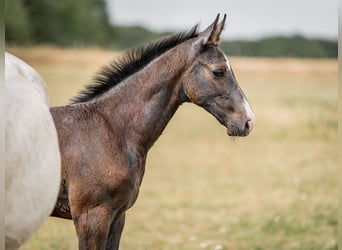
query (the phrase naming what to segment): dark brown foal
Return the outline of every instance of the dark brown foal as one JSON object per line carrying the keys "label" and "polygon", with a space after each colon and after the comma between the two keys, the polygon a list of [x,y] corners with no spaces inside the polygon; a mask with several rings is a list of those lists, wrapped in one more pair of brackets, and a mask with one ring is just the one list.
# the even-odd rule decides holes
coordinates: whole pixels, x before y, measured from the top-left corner
{"label": "dark brown foal", "polygon": [[131,207],[136,200],[144,173],[147,153],[164,129],[180,105],[185,102],[191,102],[204,108],[226,127],[229,135],[236,136],[247,136],[254,126],[254,115],[243,93],[239,87],[227,58],[218,46],[225,19],[220,24],[218,15],[214,22],[204,31],[199,33],[196,27],[189,32],[178,34],[146,47],[132,50],[122,59],[103,69],[102,73],[97,76],[94,84],[89,86],[77,97],[71,105],[50,108],[57,128],[62,159],[62,182],[58,201],[52,215],[73,220],[76,228],[80,249],[118,249],[125,218],[125,211]]}

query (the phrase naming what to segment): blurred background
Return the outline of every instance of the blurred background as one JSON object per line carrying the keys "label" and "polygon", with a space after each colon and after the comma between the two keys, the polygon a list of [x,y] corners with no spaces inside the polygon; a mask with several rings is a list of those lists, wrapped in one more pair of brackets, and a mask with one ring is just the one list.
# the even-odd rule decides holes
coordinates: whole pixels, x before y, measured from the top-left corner
{"label": "blurred background", "polygon": [[337,58],[337,0],[330,0],[326,2],[304,0],[300,1],[292,0],[284,2],[276,2],[269,0],[247,1],[235,1],[217,0],[209,4],[204,1],[189,0],[185,1],[178,0],[166,1],[147,0],[143,1],[125,0],[62,0],[58,1],[40,0],[12,0],[6,2],[6,43],[16,45],[29,45],[44,44],[79,47],[90,46],[97,46],[114,49],[120,49],[140,45],[164,36],[172,32],[188,30],[194,25],[198,23],[205,25],[212,22],[217,13],[228,14],[227,30],[224,35],[223,49],[230,55],[253,56],[271,56],[322,57]]}
{"label": "blurred background", "polygon": [[[220,12],[229,14],[221,46],[228,56],[236,76],[256,115],[256,126],[251,134],[244,138],[228,138],[224,128],[208,113],[192,104],[183,104],[149,154],[145,175],[137,202],[128,212],[122,240],[122,249],[147,249],[166,250],[181,249],[242,250],[246,249],[307,250],[337,249],[337,135],[337,0],[316,1],[306,0],[273,1],[269,0],[242,1],[218,0],[205,1],[107,0],[6,0],[6,49],[33,66],[46,81],[51,106],[67,105],[70,99],[88,83],[100,68],[121,55],[125,49],[146,44],[178,31],[186,31],[199,22],[202,29],[208,26]],[[72,221],[49,218],[33,238],[23,246],[21,250],[42,249],[77,249],[77,239]]]}

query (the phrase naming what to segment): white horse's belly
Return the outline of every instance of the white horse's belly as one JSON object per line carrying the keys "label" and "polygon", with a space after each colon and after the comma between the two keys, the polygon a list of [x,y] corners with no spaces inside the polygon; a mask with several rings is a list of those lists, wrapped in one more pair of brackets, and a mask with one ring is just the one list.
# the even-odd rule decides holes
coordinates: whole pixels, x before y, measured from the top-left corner
{"label": "white horse's belly", "polygon": [[61,165],[57,134],[47,102],[47,98],[44,81],[41,78],[33,69],[18,59],[6,53],[5,60],[5,79],[6,101],[5,117],[6,117],[5,129],[6,137],[6,172],[5,189],[6,193],[5,206],[6,211],[5,220],[6,249],[13,249],[17,248],[25,242],[39,227],[45,219],[49,216],[53,209],[57,198],[60,184],[60,173]]}

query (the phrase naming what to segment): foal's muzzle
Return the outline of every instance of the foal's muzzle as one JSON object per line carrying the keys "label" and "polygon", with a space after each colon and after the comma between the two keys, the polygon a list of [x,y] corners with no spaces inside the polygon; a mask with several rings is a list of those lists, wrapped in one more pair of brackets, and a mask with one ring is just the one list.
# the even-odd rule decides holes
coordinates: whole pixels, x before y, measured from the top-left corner
{"label": "foal's muzzle", "polygon": [[249,135],[252,130],[253,130],[254,125],[254,121],[253,119],[249,119],[243,124],[244,125],[240,127],[232,123],[228,124],[227,127],[227,134],[230,136],[238,136],[243,137]]}

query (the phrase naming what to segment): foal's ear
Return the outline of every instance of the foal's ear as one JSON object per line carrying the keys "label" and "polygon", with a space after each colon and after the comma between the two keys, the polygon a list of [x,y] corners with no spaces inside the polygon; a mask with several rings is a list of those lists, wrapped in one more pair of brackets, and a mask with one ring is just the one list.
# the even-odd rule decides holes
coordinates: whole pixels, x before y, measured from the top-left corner
{"label": "foal's ear", "polygon": [[226,17],[226,13],[224,16],[223,20],[219,23],[218,23],[220,15],[221,14],[218,14],[214,22],[205,30],[200,34],[198,38],[202,45],[216,45],[221,41],[220,36],[225,24]]}

